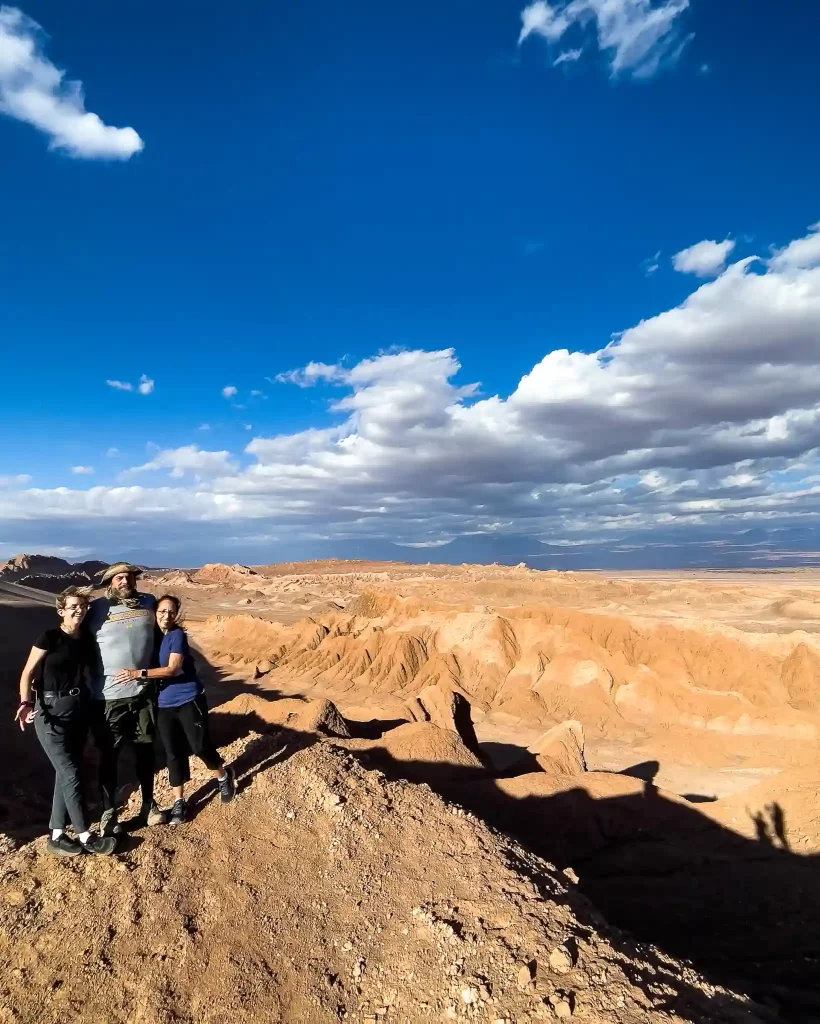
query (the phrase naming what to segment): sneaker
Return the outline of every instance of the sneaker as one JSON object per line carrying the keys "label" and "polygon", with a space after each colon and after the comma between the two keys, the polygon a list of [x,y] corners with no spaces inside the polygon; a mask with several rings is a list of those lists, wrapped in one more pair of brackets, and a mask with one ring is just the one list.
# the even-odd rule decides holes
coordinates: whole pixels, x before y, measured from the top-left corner
{"label": "sneaker", "polygon": [[82,847],[79,842],[72,839],[67,834],[63,834],[55,840],[50,835],[47,841],[47,848],[48,852],[57,856],[66,857],[78,856],[82,851]]}
{"label": "sneaker", "polygon": [[122,823],[122,828],[128,832],[144,828],[148,826],[160,824],[167,824],[169,819],[169,813],[159,808],[155,801],[148,805],[143,805],[135,816]]}
{"label": "sneaker", "polygon": [[124,830],[118,819],[118,812],[114,809],[110,809],[103,812],[100,821],[100,832],[103,837],[115,837],[123,834]]}
{"label": "sneaker", "polygon": [[236,794],[236,783],[234,771],[229,767],[225,768],[226,777],[222,780],[218,780],[218,785],[221,802],[226,803],[231,801]]}
{"label": "sneaker", "polygon": [[115,838],[110,836],[104,836],[92,833],[86,842],[82,844],[81,848],[88,854],[107,855],[113,854],[116,848],[117,842]]}
{"label": "sneaker", "polygon": [[184,799],[178,799],[174,801],[171,811],[170,822],[171,825],[177,825],[185,822],[187,815],[187,807]]}
{"label": "sneaker", "polygon": [[152,802],[149,808],[145,808],[141,809],[140,814],[141,819],[145,814],[146,824],[150,826],[152,825],[167,824],[169,821],[169,812],[159,808],[156,802]]}

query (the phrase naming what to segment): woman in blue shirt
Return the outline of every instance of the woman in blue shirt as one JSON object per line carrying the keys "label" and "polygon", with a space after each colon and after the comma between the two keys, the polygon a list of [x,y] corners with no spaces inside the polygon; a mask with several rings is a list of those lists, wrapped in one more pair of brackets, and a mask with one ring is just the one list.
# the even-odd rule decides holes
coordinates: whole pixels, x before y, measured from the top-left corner
{"label": "woman in blue shirt", "polygon": [[[222,802],[232,801],[236,791],[235,776],[214,746],[209,734],[207,701],[184,630],[178,624],[181,600],[171,595],[165,595],[157,602],[156,617],[163,636],[159,652],[159,667],[147,670],[147,678],[158,680],[158,708],[157,729],[166,752],[170,784],[175,798],[171,814],[171,824],[178,824],[186,820],[186,805],[184,797],[184,784],[190,781],[189,754],[197,755],[216,776]],[[123,670],[118,676],[134,670]]]}

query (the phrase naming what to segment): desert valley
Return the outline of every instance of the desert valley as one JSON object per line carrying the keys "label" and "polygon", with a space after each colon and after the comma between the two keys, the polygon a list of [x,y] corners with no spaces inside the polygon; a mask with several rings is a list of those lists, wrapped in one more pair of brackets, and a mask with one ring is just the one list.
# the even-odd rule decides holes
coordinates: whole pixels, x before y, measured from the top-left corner
{"label": "desert valley", "polygon": [[[820,715],[820,572],[812,570],[606,574],[536,571],[525,567],[328,561],[147,571],[140,589],[179,595],[206,681],[219,740],[245,772],[241,795],[227,815],[211,803],[203,774],[201,813],[180,832],[154,831],[91,879],[92,868],[49,864],[34,838],[49,795],[39,749],[10,730],[15,673],[48,608],[25,598],[91,579],[100,562],[71,567],[35,557],[13,559],[0,568],[0,582],[11,584],[4,614],[3,738],[9,750],[0,809],[3,839],[0,1021],[28,1020],[29,1000],[49,969],[69,1018],[77,982],[54,966],[54,953],[68,938],[65,905],[86,932],[83,969],[94,982],[83,1019],[144,1021],[462,1019],[516,1022],[563,1016],[598,1021],[818,1020],[817,956],[820,951],[820,821],[817,756]],[[127,976],[135,961],[149,966],[138,983]]]}

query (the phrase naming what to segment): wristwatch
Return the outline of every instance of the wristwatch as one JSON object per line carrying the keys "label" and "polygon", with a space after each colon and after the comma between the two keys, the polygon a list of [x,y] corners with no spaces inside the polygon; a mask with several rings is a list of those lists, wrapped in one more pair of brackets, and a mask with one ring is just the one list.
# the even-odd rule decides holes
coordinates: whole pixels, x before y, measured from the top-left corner
{"label": "wristwatch", "polygon": [[139,678],[144,681],[148,679],[147,669],[141,669],[139,674]]}

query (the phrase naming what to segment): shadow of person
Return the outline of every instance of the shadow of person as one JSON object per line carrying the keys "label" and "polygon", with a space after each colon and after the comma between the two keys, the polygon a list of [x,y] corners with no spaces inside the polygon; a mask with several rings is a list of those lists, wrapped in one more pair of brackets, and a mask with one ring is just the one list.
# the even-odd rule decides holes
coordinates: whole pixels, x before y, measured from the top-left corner
{"label": "shadow of person", "polygon": [[634,794],[597,799],[583,787],[583,775],[556,785],[557,792],[516,797],[505,791],[502,779],[460,785],[457,800],[490,824],[518,838],[534,851],[560,867],[572,867],[579,879],[579,887],[613,924],[679,958],[690,960],[711,979],[756,998],[776,1003],[788,1021],[820,1021],[820,914],[820,856],[798,856],[789,850],[785,812],[777,805],[754,812],[755,840],[731,831],[682,800],[665,795],[650,782]]}
{"label": "shadow of person", "polygon": [[660,769],[660,763],[656,760],[648,760],[625,769],[621,770],[619,774],[638,779],[650,785],[654,785],[654,781]]}

